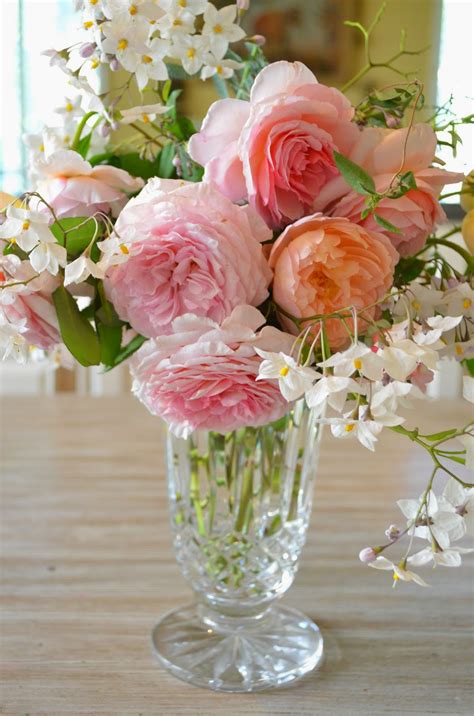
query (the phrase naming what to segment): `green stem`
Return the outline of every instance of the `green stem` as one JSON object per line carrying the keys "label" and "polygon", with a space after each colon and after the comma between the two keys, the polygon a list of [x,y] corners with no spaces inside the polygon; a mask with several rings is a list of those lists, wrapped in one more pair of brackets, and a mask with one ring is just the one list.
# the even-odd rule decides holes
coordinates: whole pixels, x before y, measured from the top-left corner
{"label": "green stem", "polygon": [[190,496],[192,504],[194,508],[197,522],[198,532],[201,536],[206,536],[206,532],[203,513],[199,493],[199,484],[198,467],[194,465],[191,470],[190,491]]}
{"label": "green stem", "polygon": [[469,271],[474,270],[474,259],[467,250],[460,246],[452,242],[445,239],[429,239],[426,244],[426,246],[444,246],[458,253],[465,261],[467,265]]}
{"label": "green stem", "polygon": [[71,145],[71,150],[76,151],[81,138],[82,132],[86,125],[88,120],[93,116],[97,114],[94,110],[85,114],[82,118],[77,128]]}

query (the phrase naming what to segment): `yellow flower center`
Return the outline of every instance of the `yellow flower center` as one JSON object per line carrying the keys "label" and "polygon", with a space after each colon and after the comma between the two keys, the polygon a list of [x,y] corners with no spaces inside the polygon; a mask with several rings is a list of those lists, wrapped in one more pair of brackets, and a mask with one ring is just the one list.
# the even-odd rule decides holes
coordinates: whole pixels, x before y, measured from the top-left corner
{"label": "yellow flower center", "polygon": [[393,578],[394,582],[395,582],[399,581],[400,577],[399,576],[395,571],[393,574]]}
{"label": "yellow flower center", "polygon": [[150,119],[148,115],[149,114],[143,113],[141,118],[144,123],[149,123]]}
{"label": "yellow flower center", "polygon": [[355,427],[355,425],[353,424],[347,424],[345,427],[345,431],[348,432],[348,433],[353,431]]}
{"label": "yellow flower center", "polygon": [[179,18],[175,18],[173,22],[173,26],[178,27],[182,25],[183,24],[181,19]]}
{"label": "yellow flower center", "polygon": [[129,7],[129,13],[131,16],[135,16],[136,15],[138,11],[137,7],[133,4]]}
{"label": "yellow flower center", "polygon": [[470,308],[472,304],[472,302],[471,300],[466,298],[463,302],[463,308],[466,309]]}
{"label": "yellow flower center", "polygon": [[95,57],[91,62],[91,65],[92,69],[97,69],[100,63],[99,62]]}
{"label": "yellow flower center", "polygon": [[215,25],[213,29],[214,33],[219,34],[221,34],[223,31],[222,25],[218,24],[216,25]]}
{"label": "yellow flower center", "polygon": [[412,306],[416,311],[420,310],[421,306],[419,302],[417,300],[413,300],[412,302]]}
{"label": "yellow flower center", "polygon": [[30,221],[27,220],[23,222],[22,228],[25,232],[26,231],[30,228]]}
{"label": "yellow flower center", "polygon": [[120,50],[124,50],[127,48],[128,44],[128,40],[124,38],[123,38],[119,40],[118,45],[118,49]]}
{"label": "yellow flower center", "polygon": [[219,64],[216,68],[216,71],[218,75],[221,75],[223,72],[223,67],[220,65]]}
{"label": "yellow flower center", "polygon": [[94,6],[97,4],[98,0],[89,0],[89,3]]}
{"label": "yellow flower center", "polygon": [[83,24],[84,29],[90,29],[95,24],[91,21],[85,21]]}
{"label": "yellow flower center", "polygon": [[39,151],[42,152],[46,151],[45,150],[44,144],[41,144],[39,147]]}
{"label": "yellow flower center", "polygon": [[362,362],[358,357],[356,360],[355,358],[353,362],[355,369],[359,371],[362,367]]}
{"label": "yellow flower center", "polygon": [[11,238],[10,240],[10,244],[15,244],[17,243],[15,238]]}
{"label": "yellow flower center", "polygon": [[186,8],[187,6],[187,0],[179,0],[178,5],[182,8]]}
{"label": "yellow flower center", "polygon": [[142,62],[146,64],[149,64],[153,62],[153,58],[151,56],[147,55],[143,55],[142,58]]}
{"label": "yellow flower center", "polygon": [[66,111],[68,112],[72,112],[73,110],[73,105],[69,102],[67,102],[65,106]]}
{"label": "yellow flower center", "polygon": [[186,53],[188,58],[193,59],[196,55],[196,50],[193,48],[189,48]]}
{"label": "yellow flower center", "polygon": [[282,377],[286,377],[289,372],[289,368],[286,364],[284,367],[283,366],[279,372]]}
{"label": "yellow flower center", "polygon": [[121,243],[119,247],[120,249],[120,250],[123,254],[127,255],[129,254],[129,250],[126,245],[122,244]]}
{"label": "yellow flower center", "polygon": [[455,351],[456,355],[461,356],[464,354],[464,351],[461,345],[457,344],[455,347]]}

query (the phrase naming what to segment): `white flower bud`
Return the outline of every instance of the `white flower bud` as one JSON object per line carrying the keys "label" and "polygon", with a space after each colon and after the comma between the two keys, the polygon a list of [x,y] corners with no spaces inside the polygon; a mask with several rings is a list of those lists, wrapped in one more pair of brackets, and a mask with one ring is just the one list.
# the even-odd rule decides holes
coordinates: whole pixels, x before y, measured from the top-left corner
{"label": "white flower bud", "polygon": [[116,57],[114,57],[110,60],[109,64],[110,70],[114,72],[119,70],[120,68],[120,64]]}
{"label": "white flower bud", "polygon": [[374,549],[370,547],[366,547],[360,551],[359,556],[360,561],[367,564],[375,561],[377,556],[377,555]]}
{"label": "white flower bud", "polygon": [[393,541],[399,537],[401,533],[401,532],[400,528],[396,525],[393,524],[389,526],[389,527],[385,532],[385,534],[389,540]]}
{"label": "white flower bud", "polygon": [[83,58],[87,58],[91,56],[94,52],[96,49],[96,45],[93,43],[83,43],[80,48],[79,51],[79,55]]}

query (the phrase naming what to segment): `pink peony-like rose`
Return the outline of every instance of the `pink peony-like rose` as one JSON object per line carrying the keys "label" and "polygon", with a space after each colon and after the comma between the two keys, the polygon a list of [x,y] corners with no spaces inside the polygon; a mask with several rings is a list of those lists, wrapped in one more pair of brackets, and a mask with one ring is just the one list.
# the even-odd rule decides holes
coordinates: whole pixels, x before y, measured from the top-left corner
{"label": "pink peony-like rose", "polygon": [[28,261],[22,261],[14,255],[1,257],[0,264],[0,290],[4,286],[28,280],[27,284],[18,284],[11,289],[7,288],[1,291],[0,316],[8,323],[20,327],[22,335],[28,343],[44,350],[50,350],[61,341],[55,308],[51,296],[52,292],[59,286],[60,279],[45,271],[34,279],[35,272]]}
{"label": "pink peony-like rose", "polygon": [[[38,166],[42,179],[38,182],[37,191],[52,207],[58,217],[73,217],[90,216],[99,210],[106,213],[110,211],[116,217],[128,200],[128,194],[134,193],[141,189],[144,183],[142,179],[133,177],[124,170],[108,165],[93,166],[73,150],[58,150],[41,162]],[[39,203],[37,208],[48,211],[44,204]]]}
{"label": "pink peony-like rose", "polygon": [[190,139],[190,153],[194,160],[205,166],[205,180],[215,183],[221,191],[235,201],[246,199],[253,205],[271,228],[280,228],[314,210],[314,201],[328,181],[339,175],[333,156],[334,149],[347,155],[358,136],[357,127],[351,122],[354,112],[348,100],[336,89],[318,83],[312,72],[300,62],[291,63],[283,61],[271,64],[262,70],[255,81],[249,102],[235,99],[225,99],[212,104],[201,130]]}
{"label": "pink peony-like rose", "polygon": [[219,323],[239,304],[260,305],[267,297],[272,275],[262,251],[261,242],[272,238],[271,233],[255,212],[248,206],[236,206],[211,185],[156,179],[149,182],[139,196],[131,200],[118,219],[115,230],[129,250],[128,260],[109,269],[105,283],[107,293],[119,316],[139,332],[149,337],[157,337],[170,332],[172,320],[188,312],[207,317]]}
{"label": "pink peony-like rose", "polygon": [[364,128],[350,154],[350,158],[365,169],[374,179],[377,192],[382,193],[387,190],[396,172],[412,171],[415,177],[417,188],[396,199],[382,199],[375,210],[378,215],[399,229],[401,233],[391,231],[381,226],[372,214],[362,221],[361,214],[366,206],[365,197],[352,190],[342,177],[338,177],[327,184],[315,202],[316,209],[332,216],[344,216],[368,229],[384,233],[390,240],[401,256],[409,256],[421,250],[436,225],[446,220],[446,216],[438,201],[438,197],[444,185],[461,181],[464,175],[430,167],[435,155],[436,135],[428,124],[418,124],[411,129],[407,138],[407,129]]}
{"label": "pink peony-like rose", "polygon": [[[353,306],[357,309],[366,309],[365,318],[374,318],[378,311],[372,304],[382,298],[392,285],[394,268],[398,257],[396,252],[386,237],[379,233],[369,231],[343,218],[330,218],[316,214],[300,220],[286,229],[274,245],[270,257],[270,264],[274,271],[273,297],[277,305],[296,318],[302,318],[331,313],[337,310]],[[326,320],[327,335],[332,346],[339,347],[349,339],[342,320],[337,319]],[[284,324],[297,334],[298,328],[287,319]],[[362,316],[358,328],[363,328],[365,324]]]}
{"label": "pink peony-like rose", "polygon": [[145,343],[132,359],[133,392],[145,405],[152,414],[161,416],[168,424],[171,431],[184,438],[197,429],[213,430],[224,433],[246,426],[257,427],[281,418],[288,409],[288,404],[281,394],[276,381],[257,380],[261,360],[254,349],[290,351],[293,337],[269,326],[256,333],[265,320],[258,310],[250,306],[239,306],[219,325],[209,319],[189,314],[175,319],[172,326],[173,333]]}

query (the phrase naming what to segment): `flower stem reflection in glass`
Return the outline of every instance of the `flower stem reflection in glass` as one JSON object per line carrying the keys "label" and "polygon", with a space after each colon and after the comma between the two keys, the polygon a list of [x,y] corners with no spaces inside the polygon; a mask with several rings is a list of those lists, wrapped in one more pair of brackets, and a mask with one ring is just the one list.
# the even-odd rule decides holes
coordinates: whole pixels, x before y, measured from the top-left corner
{"label": "flower stem reflection in glass", "polygon": [[223,435],[213,432],[196,432],[186,440],[168,435],[168,475],[175,549],[181,570],[196,594],[197,603],[168,613],[153,632],[153,649],[164,665],[178,677],[201,686],[224,691],[251,691],[289,683],[313,669],[322,657],[323,645],[318,627],[308,618],[295,610],[275,604],[275,600],[286,592],[292,584],[305,538],[311,509],[312,479],[316,471],[320,433],[316,415],[300,402],[278,422],[259,428],[245,428]]}

